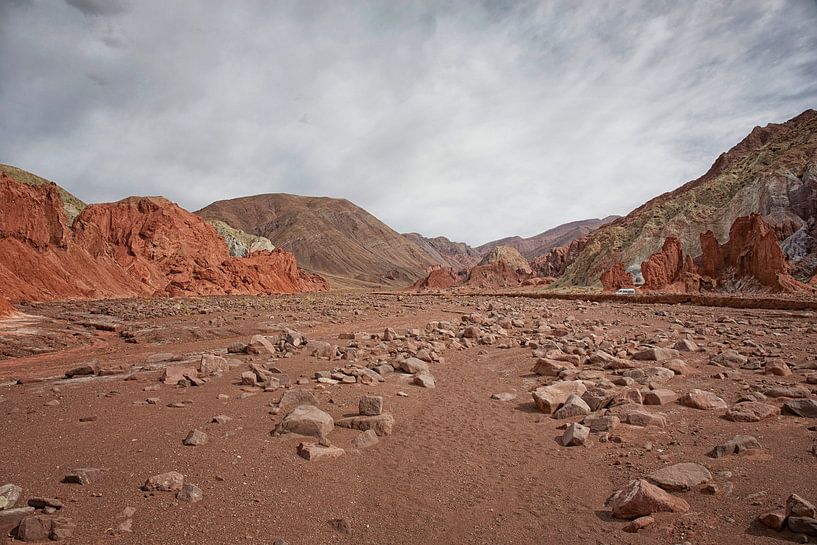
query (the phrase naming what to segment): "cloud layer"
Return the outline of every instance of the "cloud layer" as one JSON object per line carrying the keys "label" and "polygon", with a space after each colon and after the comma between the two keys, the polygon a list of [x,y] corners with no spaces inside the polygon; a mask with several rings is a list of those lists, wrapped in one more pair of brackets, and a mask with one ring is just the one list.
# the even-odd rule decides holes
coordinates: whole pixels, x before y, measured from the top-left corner
{"label": "cloud layer", "polygon": [[399,231],[446,236],[476,244],[513,234],[531,235],[566,221],[626,212],[650,198],[703,173],[719,153],[731,147],[755,125],[783,121],[817,104],[817,3],[811,1],[703,2],[428,2],[240,1],[166,2],[158,0],[10,0],[0,4],[0,160],[53,179],[87,201],[115,200],[131,194],[162,194],[193,210],[221,198],[271,192],[343,197],[357,203]]}

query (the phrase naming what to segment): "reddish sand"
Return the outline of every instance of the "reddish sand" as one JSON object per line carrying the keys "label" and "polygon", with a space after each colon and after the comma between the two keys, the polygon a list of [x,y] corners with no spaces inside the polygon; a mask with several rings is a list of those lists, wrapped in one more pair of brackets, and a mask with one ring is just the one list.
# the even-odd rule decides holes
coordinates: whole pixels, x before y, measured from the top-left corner
{"label": "reddish sand", "polygon": [[[757,515],[779,508],[791,492],[817,501],[817,482],[803,477],[815,463],[813,421],[784,414],[749,424],[721,419],[722,411],[699,411],[676,403],[638,408],[667,415],[668,428],[620,425],[607,443],[591,433],[590,447],[561,447],[562,426],[579,419],[556,420],[533,409],[529,389],[554,379],[529,373],[536,359],[519,340],[538,338],[577,347],[591,330],[600,343],[627,338],[669,345],[679,338],[691,337],[707,351],[681,354],[690,371],[661,385],[682,394],[693,388],[712,390],[731,405],[748,392],[779,385],[805,385],[808,369],[784,377],[708,365],[708,358],[726,344],[763,363],[778,358],[800,367],[812,360],[817,336],[814,313],[723,309],[701,307],[475,297],[359,296],[325,294],[271,298],[248,297],[52,303],[25,306],[31,321],[8,330],[0,326],[3,346],[17,346],[21,355],[0,363],[4,378],[56,375],[80,363],[96,360],[103,369],[119,368],[124,375],[2,387],[4,454],[3,480],[23,487],[22,504],[33,495],[59,498],[66,506],[58,513],[78,524],[71,543],[270,544],[278,535],[291,543],[505,543],[528,544],[557,543],[742,545],[794,540],[791,533],[778,534],[755,523]],[[368,449],[355,451],[350,444],[358,432],[336,427],[329,439],[347,453],[336,459],[308,462],[295,454],[302,437],[269,435],[283,415],[268,414],[281,392],[244,391],[237,382],[250,363],[266,364],[268,356],[229,355],[241,365],[199,387],[178,388],[158,383],[162,362],[155,371],[137,370],[158,353],[193,359],[287,324],[312,338],[357,347],[362,362],[383,340],[339,340],[339,334],[395,328],[399,336],[432,320],[448,320],[459,330],[461,317],[476,312],[525,320],[494,344],[464,349],[439,349],[444,362],[430,364],[438,386],[432,390],[415,387],[394,373],[378,384],[299,385],[315,394],[319,407],[337,418],[357,412],[357,401],[362,394],[382,395],[396,421],[393,433]],[[703,493],[703,486],[675,494],[691,504],[689,514],[656,514],[654,524],[636,534],[624,533],[625,521],[613,519],[603,501],[630,480],[680,461],[704,464],[713,474],[714,494]],[[150,476],[175,469],[204,490],[204,500],[194,504],[177,501],[172,492],[140,492],[139,487]],[[349,362],[319,360],[300,350],[271,363],[293,378],[344,366]],[[755,436],[763,448],[714,460],[705,455],[713,446],[740,433]],[[98,482],[84,486],[59,482],[75,466],[109,469]],[[205,430],[210,442],[198,447],[181,446],[190,429]],[[118,532],[118,513],[134,506],[132,533]],[[328,521],[346,518],[352,533],[338,533]],[[511,403],[489,399],[498,391],[517,394]],[[536,320],[553,327],[552,333],[536,334]],[[416,349],[425,343],[409,340],[390,345]],[[224,425],[209,422],[218,413],[233,418]],[[57,351],[24,356],[24,349]],[[769,398],[778,407],[786,400]]]}

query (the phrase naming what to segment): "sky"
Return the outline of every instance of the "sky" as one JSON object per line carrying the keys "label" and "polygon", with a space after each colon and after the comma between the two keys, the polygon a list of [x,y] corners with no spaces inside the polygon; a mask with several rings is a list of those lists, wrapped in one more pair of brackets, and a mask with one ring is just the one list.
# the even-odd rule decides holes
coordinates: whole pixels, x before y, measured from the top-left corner
{"label": "sky", "polygon": [[0,0],[0,160],[51,179],[87,202],[106,202],[132,195],[164,195],[192,211],[220,199],[271,192],[340,197],[360,205],[399,232],[416,232],[476,244],[511,235],[530,236],[567,221],[626,213],[651,198],[703,174],[715,159],[758,125],[783,121],[817,105],[817,0],[643,1],[430,2],[341,0],[316,1]]}

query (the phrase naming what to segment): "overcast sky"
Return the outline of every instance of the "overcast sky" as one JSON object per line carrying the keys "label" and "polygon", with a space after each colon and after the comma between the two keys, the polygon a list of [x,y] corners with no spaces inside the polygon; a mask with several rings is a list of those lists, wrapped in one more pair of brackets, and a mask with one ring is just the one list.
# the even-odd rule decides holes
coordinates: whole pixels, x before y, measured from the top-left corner
{"label": "overcast sky", "polygon": [[0,0],[0,160],[52,179],[88,202],[111,201],[133,194],[162,194],[193,211],[217,199],[271,192],[344,197],[367,209],[398,231],[441,235],[475,244],[510,235],[532,235],[569,220],[626,213],[644,201],[702,174],[718,156],[760,123],[781,122],[817,104],[817,1],[685,1],[487,2],[330,1]]}

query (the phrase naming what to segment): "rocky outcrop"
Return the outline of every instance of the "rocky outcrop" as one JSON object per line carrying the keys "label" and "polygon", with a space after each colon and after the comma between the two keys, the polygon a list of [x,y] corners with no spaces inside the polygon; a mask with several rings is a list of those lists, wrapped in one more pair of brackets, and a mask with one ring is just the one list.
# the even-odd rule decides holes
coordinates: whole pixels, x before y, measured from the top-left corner
{"label": "rocky outcrop", "polygon": [[630,288],[634,287],[632,275],[628,272],[626,270],[623,263],[619,262],[603,273],[601,277],[602,286],[605,291],[615,291],[622,288]]}
{"label": "rocky outcrop", "polygon": [[583,237],[573,241],[567,245],[557,247],[552,249],[548,252],[533,259],[530,263],[533,270],[537,276],[550,277],[559,277],[563,275],[570,264],[572,264],[584,249],[589,241],[589,237]]}
{"label": "rocky outcrop", "polygon": [[3,175],[0,182],[0,294],[11,301],[146,296],[288,293],[326,288],[324,279],[298,271],[293,254],[284,251],[257,252],[247,258],[231,258],[225,244],[212,227],[198,217],[159,197],[133,197],[114,203],[88,206],[80,213],[69,230],[58,188],[55,184],[31,186],[21,184]]}
{"label": "rocky outcrop", "polygon": [[817,110],[808,110],[784,123],[757,127],[740,143],[717,159],[707,173],[671,192],[658,196],[627,215],[594,231],[581,251],[568,257],[568,264],[560,285],[589,285],[595,283],[610,264],[621,260],[627,267],[641,262],[660,249],[665,239],[672,236],[677,238],[688,255],[703,254],[699,234],[710,229],[718,240],[725,240],[736,218],[756,213],[762,215],[783,245],[784,255],[791,261],[792,270],[798,280],[807,281],[817,273],[817,250],[815,224],[817,217]]}
{"label": "rocky outcrop", "polygon": [[4,298],[0,296],[0,317],[2,317],[12,313],[16,309]]}
{"label": "rocky outcrop", "polygon": [[700,279],[693,261],[689,255],[685,257],[679,240],[674,237],[667,237],[660,251],[653,254],[641,264],[641,270],[644,280],[643,289],[655,291],[686,292],[698,291],[700,286]]}
{"label": "rocky outcrop", "polygon": [[484,266],[499,262],[502,262],[510,268],[522,274],[529,275],[533,272],[528,261],[515,248],[508,246],[497,246],[491,250],[488,254],[484,256],[478,265]]}
{"label": "rocky outcrop", "polygon": [[412,285],[409,289],[418,291],[442,289],[453,287],[458,283],[459,277],[452,267],[432,269],[426,277],[419,280]]}
{"label": "rocky outcrop", "polygon": [[222,221],[214,220],[209,222],[226,243],[230,255],[237,257],[243,257],[256,251],[271,251],[276,248],[269,239],[249,234],[234,228]]}
{"label": "rocky outcrop", "polygon": [[87,206],[84,202],[63,188],[46,179],[16,167],[4,164],[0,164],[0,176],[4,175],[21,184],[32,186],[55,185],[60,195],[67,218],[69,227],[77,215]]}
{"label": "rocky outcrop", "polygon": [[447,263],[449,266],[457,271],[465,271],[478,264],[482,257],[481,253],[467,244],[459,242],[454,242],[443,236],[428,238],[416,233],[407,233],[402,235],[424,250],[430,255],[437,257],[441,263]]}
{"label": "rocky outcrop", "polygon": [[530,278],[530,274],[525,273],[519,269],[508,264],[504,261],[500,260],[483,265],[478,265],[470,270],[464,285],[471,288],[486,289],[493,289],[519,286],[521,283]]}
{"label": "rocky outcrop", "polygon": [[724,245],[719,244],[712,231],[703,232],[700,239],[703,252],[699,260],[701,274],[716,280],[718,288],[725,290],[752,289],[768,289],[781,292],[792,292],[811,291],[807,285],[801,283],[788,274],[788,265],[774,229],[757,213],[749,216],[737,218],[731,227],[728,241]]}

